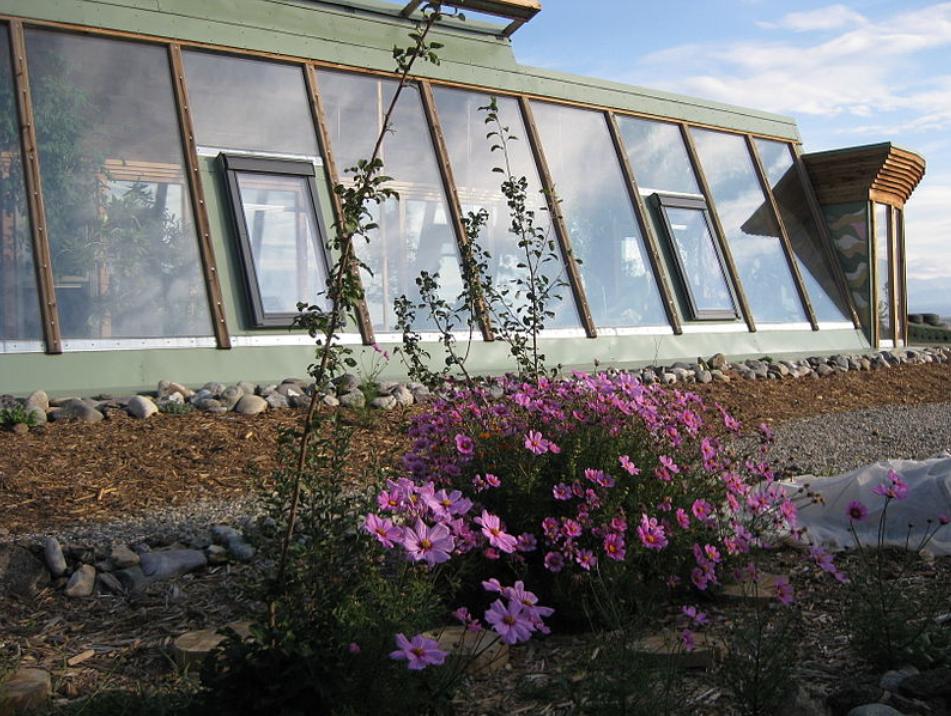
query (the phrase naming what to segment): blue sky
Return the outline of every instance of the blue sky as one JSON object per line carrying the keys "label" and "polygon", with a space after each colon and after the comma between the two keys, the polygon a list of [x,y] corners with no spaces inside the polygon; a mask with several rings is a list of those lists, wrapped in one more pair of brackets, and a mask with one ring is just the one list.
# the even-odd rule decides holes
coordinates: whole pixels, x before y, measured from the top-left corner
{"label": "blue sky", "polygon": [[919,152],[927,159],[927,174],[907,205],[906,222],[910,310],[951,314],[951,2],[926,2],[911,0],[870,0],[844,3],[774,0],[670,0],[650,3],[626,0],[543,0],[543,11],[513,36],[515,52],[520,63],[673,91],[793,116],[797,121],[806,152],[885,141]]}

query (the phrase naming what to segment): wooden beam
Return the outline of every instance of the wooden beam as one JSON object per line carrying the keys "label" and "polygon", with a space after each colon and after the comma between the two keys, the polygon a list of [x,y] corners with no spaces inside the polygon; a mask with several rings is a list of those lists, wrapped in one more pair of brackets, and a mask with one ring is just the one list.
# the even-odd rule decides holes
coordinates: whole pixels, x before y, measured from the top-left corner
{"label": "wooden beam", "polygon": [[812,304],[805,287],[803,279],[796,260],[794,251],[780,211],[772,192],[770,184],[754,141],[750,136],[746,135],[746,143],[762,190],[767,199],[767,202],[780,233],[781,244],[801,301],[813,331],[819,330],[818,324]]}
{"label": "wooden beam", "polygon": [[834,246],[832,236],[811,182],[810,176],[797,148],[791,148],[794,163],[811,213],[818,232],[821,245],[827,261],[832,268],[833,276],[853,324],[854,328],[861,330],[862,326],[849,289],[848,284]]}
{"label": "wooden beam", "polygon": [[211,238],[205,198],[200,175],[196,143],[180,45],[171,42],[167,47],[182,141],[183,154],[188,176],[187,182],[198,238],[198,245],[216,342],[219,349],[231,349],[231,344],[223,304],[223,300]]}
{"label": "wooden beam", "polygon": [[614,112],[606,111],[605,116],[614,146],[625,181],[625,187],[628,193],[636,219],[642,235],[670,324],[675,334],[682,334],[683,330],[674,300],[670,282],[660,253],[658,241],[648,216],[647,209],[640,194],[633,170],[628,158]]}
{"label": "wooden beam", "polygon": [[[420,85],[423,107],[430,130],[438,166],[443,183],[451,221],[457,240],[463,270],[468,272],[477,287],[479,279],[472,272],[472,248],[464,227],[462,210],[444,136],[431,86],[428,81],[422,81]],[[490,316],[480,291],[475,301],[476,317],[479,322],[484,340],[491,342],[494,338]]]}
{"label": "wooden beam", "polygon": [[25,185],[35,269],[46,352],[50,354],[62,354],[62,344],[46,217],[35,128],[24,34],[22,21],[13,20],[9,25],[14,87],[16,98]]}
{"label": "wooden beam", "polygon": [[529,101],[524,97],[519,97],[519,103],[530,147],[538,169],[552,223],[561,251],[569,283],[582,324],[588,337],[593,339],[598,335],[583,288],[577,261],[575,260],[568,231],[563,218],[552,179]]}
{"label": "wooden beam", "polygon": [[[342,226],[344,220],[342,204],[335,190],[340,180],[331,145],[324,106],[319,92],[315,66],[308,63],[305,67],[305,75],[311,109],[317,131],[318,143],[326,179],[330,191],[331,201],[335,217],[335,225],[332,230]],[[354,307],[358,328],[365,345],[371,345],[376,342],[371,318],[365,301],[362,283],[355,254],[349,268],[353,275],[353,279],[360,288],[361,297]]]}
{"label": "wooden beam", "polygon": [[721,253],[725,260],[730,279],[735,289],[735,293],[741,313],[750,331],[755,333],[756,329],[755,321],[736,267],[730,247],[716,208],[716,204],[705,175],[691,134],[688,125],[684,122],[680,122],[679,126],[690,161],[713,220],[717,235],[715,239],[719,242]]}

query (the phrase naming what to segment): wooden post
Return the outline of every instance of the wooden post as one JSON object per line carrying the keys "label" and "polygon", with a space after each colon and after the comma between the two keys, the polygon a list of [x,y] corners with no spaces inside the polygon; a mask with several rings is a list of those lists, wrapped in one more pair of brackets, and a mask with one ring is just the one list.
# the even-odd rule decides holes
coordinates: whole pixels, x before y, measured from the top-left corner
{"label": "wooden post", "polygon": [[750,135],[745,136],[749,153],[752,158],[756,173],[765,196],[780,233],[782,247],[800,298],[813,331],[819,330],[818,324],[811,301],[806,290],[794,251],[780,211],[774,196],[757,148]]}
{"label": "wooden post", "polygon": [[679,123],[681,133],[693,168],[702,192],[706,199],[714,224],[722,255],[725,260],[730,278],[734,286],[740,309],[750,331],[755,333],[756,325],[743,286],[740,280],[730,247],[718,214],[715,201],[702,168],[692,136],[686,123]]}
{"label": "wooden post", "polygon": [[573,294],[579,315],[588,338],[596,338],[597,332],[583,288],[577,262],[575,261],[568,232],[561,213],[559,202],[555,193],[553,182],[540,140],[529,100],[524,96],[519,96],[519,103],[531,150],[538,169],[552,222],[562,254],[568,278],[568,282]]}
{"label": "wooden post", "polygon": [[827,262],[831,265],[833,276],[852,321],[854,328],[861,329],[861,323],[853,302],[844,273],[835,252],[831,235],[806,167],[797,148],[792,151],[794,162],[815,224],[819,233],[820,243],[823,249]]}
{"label": "wooden post", "polygon": [[669,321],[675,334],[682,334],[682,327],[674,301],[669,279],[661,258],[658,241],[648,217],[647,209],[639,192],[634,173],[626,152],[614,112],[606,110],[605,115],[610,133],[625,181],[625,186],[644,241]]}
{"label": "wooden post", "polygon": [[183,152],[187,174],[186,180],[189,190],[198,238],[198,246],[201,259],[217,347],[221,349],[231,349],[231,343],[225,316],[222,296],[215,257],[210,236],[209,223],[199,168],[197,150],[180,45],[171,42],[168,47],[170,65],[183,145]]}
{"label": "wooden post", "polygon": [[[339,178],[331,146],[324,107],[319,93],[315,67],[308,63],[305,67],[305,75],[311,109],[317,130],[317,137],[326,179],[329,188],[336,226],[341,228],[344,218],[340,198],[335,191]],[[372,345],[375,341],[373,326],[366,304],[365,298],[361,298],[354,306],[358,327],[365,345]],[[363,297],[362,283],[355,255],[349,268],[356,283],[360,288]]]}
{"label": "wooden post", "polygon": [[33,111],[23,25],[18,19],[9,22],[14,86],[16,96],[25,184],[35,268],[46,352],[50,354],[62,354],[62,346],[54,279],[43,195]]}
{"label": "wooden post", "polygon": [[[428,81],[423,80],[420,84],[422,102],[427,122],[429,126],[440,173],[443,183],[451,221],[457,239],[463,271],[471,270],[465,265],[472,258],[471,246],[462,221],[462,209],[449,158],[444,135],[438,115],[431,85]],[[475,307],[484,340],[491,342],[494,338],[490,316],[480,292],[475,301]],[[471,279],[478,282],[477,276]]]}

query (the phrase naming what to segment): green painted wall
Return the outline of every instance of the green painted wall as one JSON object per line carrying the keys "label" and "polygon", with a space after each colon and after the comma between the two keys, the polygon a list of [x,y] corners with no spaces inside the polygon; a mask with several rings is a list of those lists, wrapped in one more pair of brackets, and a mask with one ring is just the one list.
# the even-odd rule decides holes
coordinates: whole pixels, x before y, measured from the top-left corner
{"label": "green painted wall", "polygon": [[835,253],[845,276],[849,293],[868,340],[871,340],[871,315],[872,295],[869,222],[869,202],[850,202],[823,206],[823,212],[830,232]]}
{"label": "green painted wall", "polygon": [[[66,353],[59,356],[40,354],[11,354],[0,357],[0,393],[24,395],[40,387],[54,395],[86,395],[104,392],[119,394],[133,390],[154,389],[158,381],[166,378],[198,386],[210,380],[228,383],[240,380],[268,382],[291,376],[303,376],[314,355],[314,348],[306,346],[242,347],[225,350],[210,348],[164,349]],[[633,367],[710,356],[718,351],[734,357],[755,357],[767,355],[777,358],[868,350],[868,344],[861,332],[853,330],[821,331],[766,331],[755,333],[695,334],[655,336],[634,336],[543,340],[543,349],[551,365],[561,363],[565,368],[592,369],[596,360],[602,365]],[[476,343],[473,348],[468,368],[476,374],[498,374],[515,367],[503,343]],[[382,376],[387,379],[404,377],[398,358],[391,360]],[[368,347],[354,346],[356,359],[370,367],[374,354]],[[434,363],[439,361],[438,350],[432,349]]]}
{"label": "green painted wall", "polygon": [[[69,23],[294,56],[380,70],[393,70],[391,51],[394,44],[404,45],[410,23],[383,15],[303,0],[0,0],[0,11],[14,16]],[[590,103],[798,140],[795,122],[791,118],[659,91],[517,65],[510,43],[490,35],[449,27],[437,33],[446,46],[440,52],[441,66],[422,65],[419,75]]]}

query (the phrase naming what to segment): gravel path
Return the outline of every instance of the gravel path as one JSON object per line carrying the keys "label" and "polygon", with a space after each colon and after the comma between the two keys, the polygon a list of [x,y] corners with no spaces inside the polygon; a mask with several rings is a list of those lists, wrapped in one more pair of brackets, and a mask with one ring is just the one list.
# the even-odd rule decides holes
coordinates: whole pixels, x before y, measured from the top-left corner
{"label": "gravel path", "polygon": [[855,469],[863,465],[891,458],[926,459],[951,448],[951,402],[913,406],[888,406],[841,413],[835,413],[784,422],[775,427],[776,442],[770,456],[798,474],[832,475]]}

